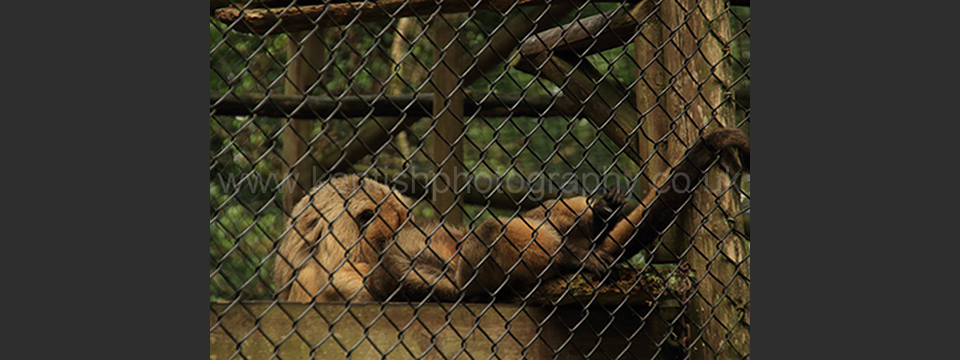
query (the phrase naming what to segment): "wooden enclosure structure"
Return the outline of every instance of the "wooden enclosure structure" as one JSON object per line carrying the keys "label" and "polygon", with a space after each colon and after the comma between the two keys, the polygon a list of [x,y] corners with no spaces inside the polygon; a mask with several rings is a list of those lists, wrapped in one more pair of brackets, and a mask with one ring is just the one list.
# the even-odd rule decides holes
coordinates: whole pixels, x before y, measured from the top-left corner
{"label": "wooden enclosure structure", "polygon": [[[317,168],[326,174],[353,170],[355,163],[396,138],[404,128],[427,117],[435,122],[435,145],[428,151],[440,172],[455,180],[462,171],[465,114],[577,117],[589,120],[631,160],[644,166],[643,191],[657,191],[659,174],[667,173],[703,132],[718,127],[737,127],[733,115],[738,108],[749,108],[749,88],[735,85],[729,65],[731,33],[727,11],[731,5],[743,6],[749,2],[712,0],[672,0],[625,2],[615,10],[562,23],[548,22],[585,6],[583,1],[501,0],[462,1],[404,0],[349,2],[298,1],[296,7],[283,0],[256,1],[241,9],[242,2],[211,0],[211,16],[235,31],[265,36],[288,35],[290,62],[283,94],[211,93],[211,115],[286,117],[288,126],[281,143],[286,164],[284,178],[296,182],[298,191],[285,193],[282,201],[288,209],[308,190]],[[652,256],[656,264],[685,264],[683,269],[633,275],[649,278],[644,286],[630,286],[627,280],[607,283],[595,290],[585,278],[579,292],[568,293],[568,280],[560,279],[546,286],[540,303],[514,304],[299,304],[241,300],[211,303],[211,358],[340,358],[344,357],[437,358],[465,357],[538,358],[599,356],[603,357],[672,358],[687,351],[692,359],[749,357],[750,303],[748,249],[738,193],[704,191],[697,194]],[[428,93],[333,97],[311,95],[326,61],[319,28],[432,13],[429,34],[438,64]],[[557,85],[558,96],[498,96],[496,101],[485,93],[464,91],[466,85],[505,65]],[[432,183],[410,192],[443,192],[436,205],[444,211],[448,221],[459,222],[464,214],[457,211],[456,202],[527,207],[534,203],[516,203],[510,193],[473,194],[463,190],[464,184]],[[509,16],[490,38],[489,45],[471,54],[456,43],[456,28],[466,13],[481,10],[505,11]],[[610,79],[584,57],[632,44],[640,78],[631,88]],[[305,136],[320,118],[347,118],[374,115],[378,120],[364,123],[349,142],[342,144],[311,143]],[[711,188],[728,189],[736,179],[721,170],[712,170],[708,182]],[[516,54],[508,65],[503,63],[504,54]],[[552,16],[518,16],[537,12]]]}

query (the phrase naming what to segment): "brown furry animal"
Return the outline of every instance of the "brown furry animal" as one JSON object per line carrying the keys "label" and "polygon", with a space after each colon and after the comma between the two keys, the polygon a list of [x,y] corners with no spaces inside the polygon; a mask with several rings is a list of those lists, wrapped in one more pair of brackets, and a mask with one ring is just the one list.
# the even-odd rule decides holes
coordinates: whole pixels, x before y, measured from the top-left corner
{"label": "brown furry animal", "polygon": [[[291,231],[281,240],[275,273],[275,282],[279,289],[279,300],[300,302],[385,299],[400,289],[396,298],[420,299],[432,296],[439,300],[455,299],[466,286],[466,295],[481,295],[480,287],[467,285],[489,283],[471,281],[477,265],[482,263],[480,274],[495,274],[502,280],[510,272],[511,284],[526,285],[560,270],[577,267],[586,256],[596,224],[612,217],[613,210],[604,205],[598,216],[593,216],[589,200],[583,197],[552,201],[515,219],[490,219],[473,232],[451,226],[428,235],[438,224],[406,224],[408,212],[402,196],[382,184],[350,175],[333,179],[316,187],[294,207]],[[586,264],[593,272],[599,272],[603,264],[594,259]],[[487,244],[491,244],[494,261],[483,262],[487,252]],[[464,247],[458,254],[456,245],[462,242]],[[504,241],[496,241],[502,230]],[[580,217],[599,220],[578,221]],[[382,252],[383,264],[377,266]],[[515,267],[512,271],[497,271]]]}
{"label": "brown furry animal", "polygon": [[380,255],[376,249],[382,248],[385,242],[392,241],[396,231],[407,220],[408,212],[399,195],[381,184],[354,176],[346,176],[333,179],[314,188],[294,208],[289,231],[281,241],[275,266],[275,283],[279,292],[278,300],[306,302],[351,299],[359,301],[370,301],[375,300],[363,286],[364,278],[370,274]]}
{"label": "brown furry animal", "polygon": [[545,280],[564,273],[571,273],[583,265],[588,272],[601,273],[606,265],[597,257],[589,257],[597,239],[603,239],[619,218],[618,209],[622,206],[623,194],[615,191],[596,203],[584,197],[554,200],[514,218],[496,218],[485,221],[472,231],[450,226],[438,227],[436,223],[402,227],[395,242],[385,249],[382,263],[369,279],[368,286],[372,294],[379,299],[412,300],[432,299],[442,301],[454,301],[459,299],[508,298],[521,295],[539,280]]}
{"label": "brown furry animal", "polygon": [[554,200],[512,219],[499,218],[487,220],[471,231],[457,227],[420,224],[407,220],[408,212],[401,196],[382,184],[352,176],[341,177],[319,186],[295,207],[295,214],[301,214],[293,230],[282,240],[275,280],[281,290],[280,300],[300,301],[373,300],[434,300],[445,301],[522,295],[536,283],[581,268],[589,272],[601,273],[616,261],[626,259],[640,251],[671,223],[677,209],[687,202],[703,179],[705,171],[725,148],[739,148],[742,163],[749,169],[749,140],[741,131],[732,129],[720,129],[707,134],[690,149],[665,184],[673,184],[682,178],[688,181],[688,189],[651,193],[644,201],[649,207],[639,206],[624,218],[620,214],[624,195],[614,190],[596,203],[584,197]]}
{"label": "brown furry animal", "polygon": [[[692,196],[702,182],[710,166],[719,159],[722,151],[729,149],[736,149],[743,169],[749,171],[750,147],[748,135],[737,129],[720,128],[705,134],[686,152],[683,158],[657,192],[651,192],[643,199],[642,204],[648,204],[646,208],[642,206],[637,207],[611,230],[608,237],[601,246],[601,252],[606,256],[611,256],[619,260],[625,260],[636,254],[665,231],[673,221],[677,212]],[[674,186],[682,189],[672,188]]]}

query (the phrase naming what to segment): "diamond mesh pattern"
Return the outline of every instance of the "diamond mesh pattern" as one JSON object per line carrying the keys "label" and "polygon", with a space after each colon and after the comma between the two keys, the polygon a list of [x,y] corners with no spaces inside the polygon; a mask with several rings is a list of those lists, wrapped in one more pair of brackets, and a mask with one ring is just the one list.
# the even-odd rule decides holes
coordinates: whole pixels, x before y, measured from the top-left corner
{"label": "diamond mesh pattern", "polygon": [[[470,1],[212,0],[210,23],[210,290],[211,358],[532,358],[749,358],[749,175],[733,152],[716,153],[699,184],[679,184],[668,176],[708,132],[722,128],[750,129],[750,7],[746,1],[692,0],[606,1],[478,0]],[[443,272],[455,273],[468,237],[481,233],[484,222],[522,222],[538,235],[557,226],[549,220],[522,217],[531,210],[563,197],[584,196],[598,201],[613,188],[626,193],[624,214],[673,187],[695,189],[694,196],[668,208],[668,225],[638,253],[621,256],[598,275],[582,264],[557,275],[519,262],[495,264],[504,274],[536,273],[536,280],[519,290],[503,284],[496,298],[461,296],[437,302],[443,277],[430,278],[411,269],[386,281],[427,283],[426,296],[410,300],[397,291],[375,301],[326,281],[316,289],[303,275],[314,257],[339,252],[351,257],[367,248],[398,249],[407,259],[441,259]],[[387,185],[406,197],[409,218],[398,220],[401,228],[415,228],[428,242],[447,236],[458,244],[451,255],[429,247],[406,252],[399,243],[373,243],[370,227],[353,237],[334,232],[312,235],[317,223],[357,222],[364,214],[332,205],[370,197],[377,206],[368,223],[392,221],[387,198],[377,198],[363,186],[296,208],[299,199],[346,173]],[[346,260],[323,270],[328,274],[359,273],[368,287],[388,251],[376,250],[378,258],[368,269]],[[521,254],[547,253],[550,264],[561,264],[562,251],[545,248],[535,241],[510,248]],[[297,239],[311,257],[292,258],[281,251],[283,239]],[[295,288],[314,289],[310,302],[287,301],[277,294]],[[282,262],[299,275],[278,283],[274,273]],[[583,209],[576,213],[576,224],[591,222]],[[565,240],[576,236],[572,229],[559,235]],[[333,291],[334,301],[320,294]],[[495,262],[492,250],[484,261]]]}

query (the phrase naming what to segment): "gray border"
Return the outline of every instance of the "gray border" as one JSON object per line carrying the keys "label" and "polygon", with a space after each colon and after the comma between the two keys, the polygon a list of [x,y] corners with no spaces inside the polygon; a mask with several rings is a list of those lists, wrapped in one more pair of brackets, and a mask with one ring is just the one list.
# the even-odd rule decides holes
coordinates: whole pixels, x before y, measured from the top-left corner
{"label": "gray border", "polygon": [[3,295],[9,302],[4,320],[10,350],[25,351],[27,356],[10,358],[106,357],[171,359],[192,353],[202,357],[208,346],[208,217],[208,77],[208,4],[204,1],[169,3],[143,2],[55,2],[6,4],[5,59],[18,63],[5,63],[5,83],[8,94],[5,109],[4,177],[13,202],[5,202],[7,223],[14,234],[5,233],[4,262],[9,266]]}
{"label": "gray border", "polygon": [[[956,322],[943,319],[937,303],[945,300],[944,285],[956,283],[955,275],[953,252],[943,246],[956,244],[956,229],[935,236],[932,229],[951,225],[948,212],[935,211],[936,206],[956,204],[929,186],[943,186],[929,180],[948,176],[927,171],[957,164],[957,159],[934,159],[941,153],[955,158],[957,151],[949,148],[956,133],[942,127],[946,118],[956,119],[956,110],[932,111],[932,106],[952,106],[957,102],[955,58],[935,50],[956,42],[954,20],[935,17],[956,17],[943,3],[878,4],[829,2],[823,4],[766,1],[752,4],[752,116],[760,119],[760,124],[752,124],[752,240],[752,319],[752,353],[761,359],[864,358],[932,358],[937,348],[952,345],[948,334],[956,334]],[[936,91],[936,83],[947,85],[954,90]],[[943,323],[948,329],[936,329],[935,323]]]}

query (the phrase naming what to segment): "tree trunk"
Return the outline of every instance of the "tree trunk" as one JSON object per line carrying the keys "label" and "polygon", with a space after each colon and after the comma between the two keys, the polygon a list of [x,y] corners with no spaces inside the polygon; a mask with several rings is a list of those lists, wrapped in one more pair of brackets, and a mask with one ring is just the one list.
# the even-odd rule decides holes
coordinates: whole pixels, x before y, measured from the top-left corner
{"label": "tree trunk", "polygon": [[[643,36],[635,38],[635,53],[641,77],[636,89],[638,110],[647,114],[641,121],[642,134],[639,138],[642,156],[650,159],[645,174],[650,180],[642,185],[643,191],[655,191],[686,150],[704,131],[718,127],[733,127],[733,109],[729,100],[729,87],[731,74],[729,54],[730,29],[727,2],[718,0],[665,0],[660,4],[655,21],[648,20],[642,29]],[[688,301],[684,319],[689,329],[685,345],[694,359],[736,359],[749,357],[749,274],[746,270],[747,244],[734,230],[742,230],[742,217],[735,217],[739,212],[739,193],[730,190],[734,180],[720,168],[737,169],[738,165],[725,158],[722,166],[715,166],[701,187],[681,214],[675,227],[662,236],[663,244],[653,258],[657,262],[674,262],[679,258],[688,263],[696,276],[693,294]]]}
{"label": "tree trunk", "polygon": [[635,61],[638,65],[638,81],[635,87],[636,101],[639,112],[647,114],[640,121],[639,151],[647,165],[640,182],[642,200],[650,191],[654,191],[669,172],[671,164],[667,162],[670,158],[666,152],[666,146],[660,148],[659,144],[664,144],[663,138],[672,123],[672,117],[668,111],[670,107],[669,98],[664,93],[670,78],[666,62],[670,59],[664,55],[663,43],[669,38],[669,32],[660,18],[665,17],[673,10],[664,2],[654,15],[641,25],[641,35],[634,38]]}

